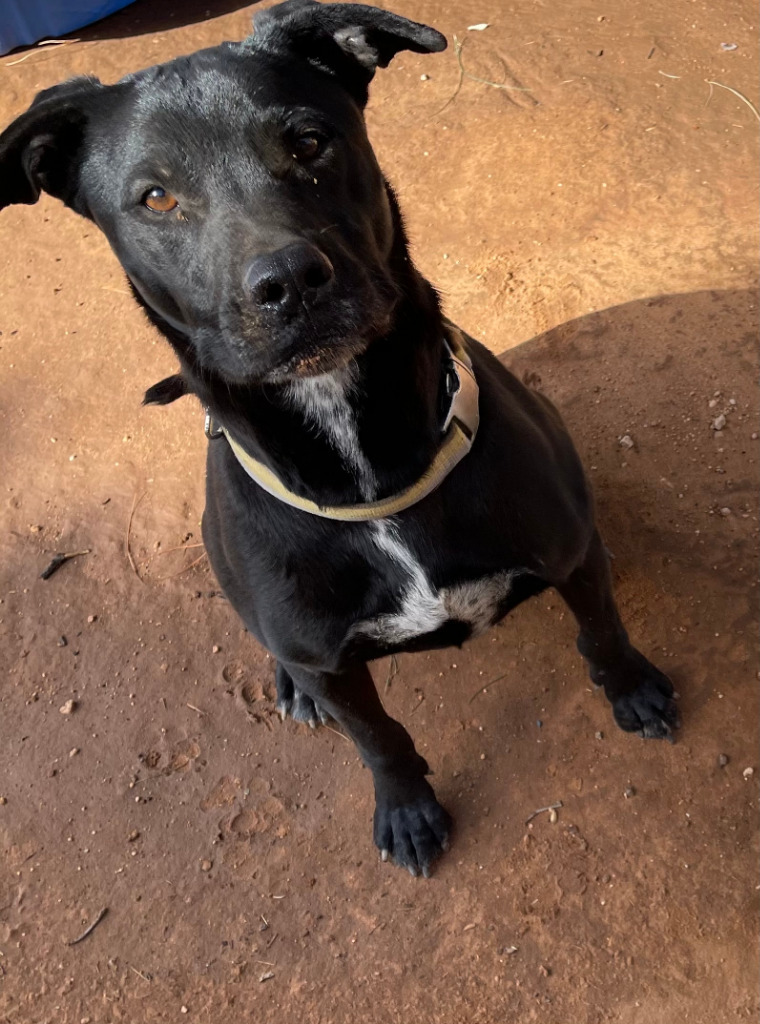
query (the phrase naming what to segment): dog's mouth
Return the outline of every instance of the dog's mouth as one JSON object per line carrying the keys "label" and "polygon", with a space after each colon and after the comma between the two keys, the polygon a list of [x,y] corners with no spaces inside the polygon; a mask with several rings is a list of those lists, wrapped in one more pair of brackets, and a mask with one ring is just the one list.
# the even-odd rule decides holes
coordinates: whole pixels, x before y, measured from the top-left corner
{"label": "dog's mouth", "polygon": [[367,348],[369,342],[365,339],[357,338],[348,338],[339,344],[299,353],[271,370],[264,376],[264,384],[278,384],[298,379],[318,376],[341,369]]}

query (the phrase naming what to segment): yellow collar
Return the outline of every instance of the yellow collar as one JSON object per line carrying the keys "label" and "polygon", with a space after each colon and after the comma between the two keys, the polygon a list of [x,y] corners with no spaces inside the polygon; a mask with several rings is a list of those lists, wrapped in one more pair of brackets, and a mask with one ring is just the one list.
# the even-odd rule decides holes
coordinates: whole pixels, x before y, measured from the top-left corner
{"label": "yellow collar", "polygon": [[[341,506],[322,506],[289,490],[272,470],[246,452],[225,428],[221,429],[239,463],[250,477],[267,492],[290,506],[320,517],[344,521],[366,521],[384,518],[395,514],[415,504],[434,491],[471,449],[479,425],[478,388],[470,358],[465,349],[463,336],[457,327],[447,324],[447,337],[445,341],[451,361],[449,393],[451,397],[451,404],[442,429],[443,439],[431,463],[421,477],[411,486],[396,494],[376,502]],[[219,436],[210,432],[210,421],[207,415],[207,436]]]}

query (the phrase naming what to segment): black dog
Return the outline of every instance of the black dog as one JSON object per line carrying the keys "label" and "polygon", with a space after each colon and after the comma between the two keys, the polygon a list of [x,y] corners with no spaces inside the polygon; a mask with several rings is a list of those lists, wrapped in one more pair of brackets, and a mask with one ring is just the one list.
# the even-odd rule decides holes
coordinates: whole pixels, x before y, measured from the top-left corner
{"label": "black dog", "polygon": [[620,727],[647,737],[669,737],[677,719],[670,681],[631,645],[614,606],[606,553],[595,527],[590,487],[558,414],[543,397],[524,388],[488,351],[443,320],[434,290],[411,263],[398,206],[366,138],[363,114],[369,81],[400,50],[443,51],[446,39],[433,29],[369,6],[290,0],[255,17],[255,35],[136,73],[111,86],[82,77],[43,92],[0,138],[0,204],[33,203],[45,189],[104,230],[148,316],[175,348],[182,371],[148,391],[145,401],[165,404],[185,393],[196,394],[211,417],[203,538],[220,584],[250,631],[277,657],[278,708],[311,725],[331,715],[353,739],[374,776],[376,801],[373,837],[383,856],[424,875],[448,841],[450,821],[425,777],[429,770],[404,728],[383,711],[366,662],[393,652],[460,644],[548,586],[556,587],[579,621],[579,646],[595,683],[603,686]]}

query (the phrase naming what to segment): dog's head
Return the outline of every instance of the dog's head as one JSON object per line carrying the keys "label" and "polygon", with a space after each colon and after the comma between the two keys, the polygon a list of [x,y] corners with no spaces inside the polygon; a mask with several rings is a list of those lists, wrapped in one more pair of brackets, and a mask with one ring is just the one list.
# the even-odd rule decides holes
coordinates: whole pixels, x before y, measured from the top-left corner
{"label": "dog's head", "polygon": [[445,38],[435,30],[382,10],[355,4],[321,4],[308,0],[290,0],[256,15],[253,35],[241,44],[225,44],[136,73],[109,87],[92,78],[78,78],[38,94],[31,107],[0,136],[0,206],[35,202],[45,190],[102,228],[147,311],[172,339],[186,362],[201,374],[239,384],[279,381],[326,371],[360,351],[389,324],[398,295],[389,264],[395,227],[387,191],[365,132],[363,113],[369,80],[400,51],[433,52],[445,49]]}

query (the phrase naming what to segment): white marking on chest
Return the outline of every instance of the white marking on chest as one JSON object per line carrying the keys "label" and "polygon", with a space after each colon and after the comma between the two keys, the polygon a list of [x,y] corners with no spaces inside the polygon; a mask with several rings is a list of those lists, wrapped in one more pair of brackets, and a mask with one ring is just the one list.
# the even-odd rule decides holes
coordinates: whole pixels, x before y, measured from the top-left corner
{"label": "white marking on chest", "polygon": [[346,466],[356,478],[363,499],[370,502],[377,494],[377,480],[370,464],[360,447],[356,419],[349,398],[356,386],[357,366],[352,362],[340,369],[321,375],[294,380],[287,385],[287,396],[290,403],[300,411],[308,423],[326,437],[335,448]]}
{"label": "white marking on chest", "polygon": [[407,574],[408,582],[400,597],[400,607],[397,612],[384,614],[357,624],[351,630],[352,635],[360,635],[389,643],[400,643],[434,631],[451,619],[469,623],[474,636],[483,632],[493,623],[499,604],[509,592],[514,572],[504,572],[438,590],[432,586],[422,567],[401,540],[397,525],[390,520],[380,520],[370,526],[376,546],[397,563]]}

